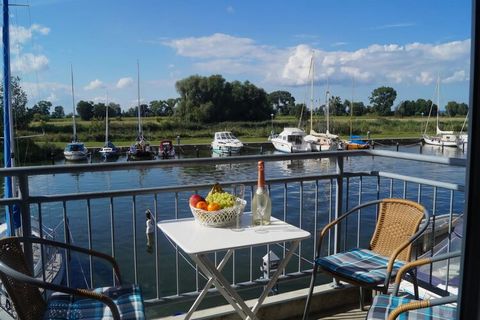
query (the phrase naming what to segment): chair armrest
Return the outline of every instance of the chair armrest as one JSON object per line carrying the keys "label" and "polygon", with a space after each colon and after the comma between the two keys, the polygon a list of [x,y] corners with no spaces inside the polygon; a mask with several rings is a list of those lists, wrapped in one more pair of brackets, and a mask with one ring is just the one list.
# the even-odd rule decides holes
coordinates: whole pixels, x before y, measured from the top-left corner
{"label": "chair armrest", "polygon": [[93,250],[88,249],[68,244],[51,240],[41,238],[33,237],[20,237],[16,238],[21,242],[28,243],[35,243],[57,247],[79,252],[106,260],[111,264],[115,272],[115,276],[116,276],[119,284],[122,285],[122,280],[121,276],[120,269],[115,259],[109,255]]}
{"label": "chair armrest", "polygon": [[31,285],[53,291],[60,292],[72,295],[80,296],[97,300],[107,305],[111,310],[114,320],[120,320],[120,314],[117,306],[111,298],[103,294],[97,293],[89,290],[72,288],[51,283],[45,282],[41,280],[24,274],[13,269],[1,262],[0,263],[0,271],[8,276],[13,278],[21,282],[30,284]]}
{"label": "chair armrest", "polygon": [[393,310],[388,317],[388,320],[395,320],[401,313],[406,312],[412,310],[431,307],[433,306],[446,304],[451,303],[457,303],[457,296],[450,296],[441,298],[427,300],[415,301],[411,302],[401,305]]}
{"label": "chair armrest", "polygon": [[401,281],[406,272],[411,269],[422,265],[431,264],[438,261],[449,259],[461,256],[461,251],[454,251],[449,253],[443,254],[433,257],[421,259],[416,260],[406,264],[400,268],[396,276],[393,292],[393,295],[397,295]]}
{"label": "chair armrest", "polygon": [[320,253],[321,249],[322,241],[323,238],[327,232],[327,231],[340,222],[352,213],[366,207],[377,204],[382,203],[383,199],[379,200],[376,200],[364,203],[357,206],[347,211],[340,216],[336,219],[332,221],[324,227],[320,233],[319,240],[318,240],[316,256],[317,258],[320,257]]}

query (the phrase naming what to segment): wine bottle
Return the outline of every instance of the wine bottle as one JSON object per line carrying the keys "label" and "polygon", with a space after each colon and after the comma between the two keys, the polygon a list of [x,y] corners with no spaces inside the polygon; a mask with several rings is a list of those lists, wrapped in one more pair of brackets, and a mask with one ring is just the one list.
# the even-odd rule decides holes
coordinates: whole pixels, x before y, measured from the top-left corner
{"label": "wine bottle", "polygon": [[268,194],[268,190],[265,184],[264,165],[264,161],[258,161],[258,183],[257,188],[252,200],[252,225],[266,225],[270,224],[271,210],[271,200]]}

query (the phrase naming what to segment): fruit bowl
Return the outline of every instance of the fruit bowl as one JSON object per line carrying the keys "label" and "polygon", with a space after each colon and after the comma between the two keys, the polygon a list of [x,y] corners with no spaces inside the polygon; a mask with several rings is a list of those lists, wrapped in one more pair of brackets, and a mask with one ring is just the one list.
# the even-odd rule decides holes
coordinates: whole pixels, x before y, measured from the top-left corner
{"label": "fruit bowl", "polygon": [[230,225],[234,223],[237,216],[242,214],[246,205],[246,201],[241,199],[237,198],[234,206],[225,208],[215,211],[208,211],[190,206],[191,211],[196,221],[200,224],[204,226],[211,227],[222,227]]}

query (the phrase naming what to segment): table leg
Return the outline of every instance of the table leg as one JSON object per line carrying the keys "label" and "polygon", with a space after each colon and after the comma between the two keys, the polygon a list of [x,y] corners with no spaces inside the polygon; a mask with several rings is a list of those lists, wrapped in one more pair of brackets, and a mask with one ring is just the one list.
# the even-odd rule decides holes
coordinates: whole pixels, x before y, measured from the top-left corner
{"label": "table leg", "polygon": [[263,302],[275,284],[278,278],[281,274],[291,258],[293,254],[297,248],[301,240],[296,240],[291,242],[291,244],[287,253],[280,263],[276,271],[271,278],[265,287],[261,295],[252,309],[252,313],[256,314],[260,308]]}
{"label": "table leg", "polygon": [[239,295],[231,286],[225,278],[217,269],[214,264],[210,262],[206,255],[200,254],[195,257],[199,266],[207,275],[212,277],[216,287],[224,297],[235,309],[243,319],[249,318],[250,319],[257,319],[255,315],[250,308],[246,305],[244,301]]}
{"label": "table leg", "polygon": [[[185,317],[185,319],[190,319],[190,318],[198,307],[205,296],[208,292],[209,288],[213,285],[214,281],[213,277],[206,275],[209,278],[205,286],[197,298],[192,306],[187,313]],[[233,252],[233,250],[228,250],[224,257],[219,264],[217,268],[220,272],[222,270],[228,261],[231,256]],[[192,258],[194,258],[193,255]]]}

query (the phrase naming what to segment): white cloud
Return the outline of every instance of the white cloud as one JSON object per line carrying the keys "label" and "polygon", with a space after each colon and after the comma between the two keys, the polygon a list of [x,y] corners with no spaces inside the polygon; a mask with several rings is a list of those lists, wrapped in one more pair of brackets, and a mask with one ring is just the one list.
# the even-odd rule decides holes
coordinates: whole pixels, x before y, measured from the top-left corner
{"label": "white cloud", "polygon": [[43,55],[36,56],[30,53],[25,53],[27,54],[20,55],[14,58],[11,64],[11,69],[13,73],[17,73],[24,74],[31,72],[39,71],[47,69],[49,61],[47,57]]}
{"label": "white cloud", "polygon": [[399,28],[412,27],[416,25],[415,23],[410,22],[406,22],[404,23],[400,23],[383,25],[371,28],[373,30],[381,30],[386,29]]}
{"label": "white cloud", "polygon": [[219,58],[223,59],[228,58],[237,58],[241,57],[252,58],[259,58],[265,54],[265,47],[259,46],[252,39],[236,37],[221,33],[217,33],[210,36],[196,38],[192,37],[168,41],[163,43],[175,49],[179,55],[188,57],[209,59],[214,58]]}
{"label": "white cloud", "polygon": [[436,73],[450,75],[443,82],[467,81],[468,77],[470,54],[470,39],[437,44],[427,43],[417,43],[400,44],[396,43],[382,44],[372,44],[366,47],[351,51],[343,50],[333,50],[329,51],[303,44],[287,48],[277,48],[258,44],[252,39],[218,33],[208,36],[195,38],[193,37],[173,40],[163,43],[175,49],[177,54],[191,59],[196,68],[206,73],[247,74],[263,78],[264,82],[274,86],[282,85],[289,86],[296,86],[308,83],[308,74],[311,55],[315,51],[315,81],[320,82],[328,80],[333,83],[350,85],[353,76],[360,84],[380,83],[411,84],[429,85],[436,80]]}
{"label": "white cloud", "polygon": [[38,101],[43,99],[54,102],[57,102],[61,99],[56,97],[64,97],[71,94],[71,89],[70,85],[60,83],[52,82],[34,82],[22,81],[22,87],[27,94],[30,103],[35,103]]}
{"label": "white cloud", "polygon": [[451,83],[456,82],[467,81],[469,80],[464,70],[460,70],[456,71],[450,76],[449,76],[441,81],[444,83]]}
{"label": "white cloud", "polygon": [[126,88],[132,86],[133,82],[133,79],[130,77],[124,77],[119,79],[116,85],[117,88],[121,89]]}
{"label": "white cloud", "polygon": [[102,81],[98,80],[100,79],[96,79],[92,81],[88,84],[88,85],[84,87],[84,90],[91,90],[104,88],[105,86]]}

